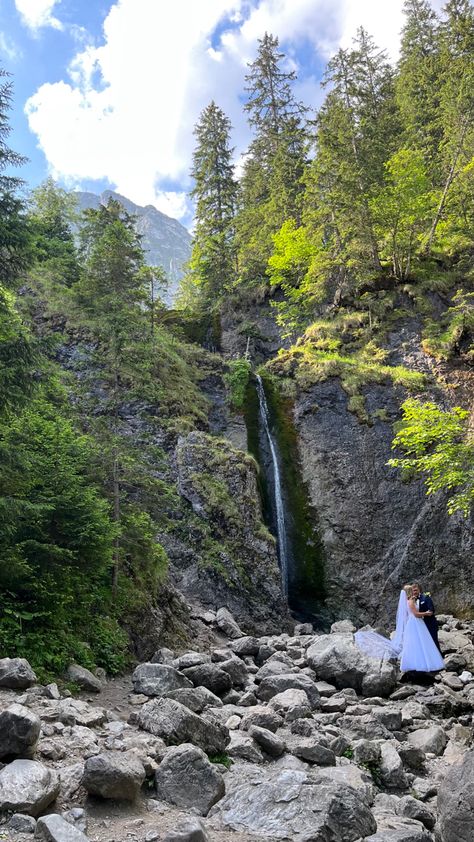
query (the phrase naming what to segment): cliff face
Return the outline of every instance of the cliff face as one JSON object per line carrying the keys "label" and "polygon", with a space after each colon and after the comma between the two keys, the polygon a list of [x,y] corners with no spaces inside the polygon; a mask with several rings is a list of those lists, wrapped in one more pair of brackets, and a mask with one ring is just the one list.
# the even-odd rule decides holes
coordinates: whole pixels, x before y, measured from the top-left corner
{"label": "cliff face", "polygon": [[424,588],[431,591],[439,611],[457,611],[461,617],[471,615],[474,592],[472,569],[474,541],[472,520],[448,515],[443,494],[427,498],[422,482],[402,483],[399,472],[386,466],[391,454],[392,424],[398,416],[403,394],[387,386],[373,385],[365,389],[367,411],[385,410],[387,421],[375,420],[371,426],[361,423],[347,407],[348,399],[337,379],[331,379],[298,396],[295,405],[295,417],[303,472],[314,508],[318,514],[320,536],[324,547],[328,606],[338,616],[351,616],[355,622],[366,622],[370,619],[389,624],[393,618],[393,608],[401,586],[406,582],[420,580]]}

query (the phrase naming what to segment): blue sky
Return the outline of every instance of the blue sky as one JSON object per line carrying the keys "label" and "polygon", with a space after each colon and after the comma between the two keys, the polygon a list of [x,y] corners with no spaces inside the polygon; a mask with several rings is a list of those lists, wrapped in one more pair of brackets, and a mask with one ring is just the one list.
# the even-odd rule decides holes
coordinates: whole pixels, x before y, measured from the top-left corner
{"label": "blue sky", "polygon": [[[12,73],[14,82],[11,146],[29,158],[22,175],[33,186],[50,174],[66,187],[98,191],[110,186],[140,204],[151,203],[189,225],[193,211],[187,196],[193,145],[192,129],[203,107],[213,98],[231,118],[237,163],[249,140],[249,132],[241,106],[246,65],[255,55],[257,40],[267,31],[277,35],[292,67],[298,71],[299,97],[315,108],[322,98],[319,82],[327,59],[340,45],[348,46],[358,26],[363,24],[395,59],[403,20],[401,0],[189,0],[0,0],[0,54],[3,67]],[[440,9],[440,0],[433,0],[433,7]]]}

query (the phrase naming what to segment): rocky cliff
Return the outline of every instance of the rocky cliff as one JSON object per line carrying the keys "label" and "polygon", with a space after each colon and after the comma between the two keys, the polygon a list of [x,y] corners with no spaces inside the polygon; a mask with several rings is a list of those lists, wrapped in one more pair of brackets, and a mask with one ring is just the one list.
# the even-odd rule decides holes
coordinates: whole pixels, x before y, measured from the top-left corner
{"label": "rocky cliff", "polygon": [[127,212],[137,218],[136,228],[142,236],[142,244],[147,262],[150,266],[159,266],[163,268],[169,280],[169,286],[164,296],[166,302],[168,306],[172,304],[178,288],[179,282],[183,275],[183,269],[191,254],[191,237],[188,231],[176,220],[159,211],[152,204],[144,207],[137,205],[128,199],[110,190],[105,190],[100,195],[89,192],[76,192],[79,211],[89,208],[96,208],[101,204],[106,204],[110,197],[121,203]]}

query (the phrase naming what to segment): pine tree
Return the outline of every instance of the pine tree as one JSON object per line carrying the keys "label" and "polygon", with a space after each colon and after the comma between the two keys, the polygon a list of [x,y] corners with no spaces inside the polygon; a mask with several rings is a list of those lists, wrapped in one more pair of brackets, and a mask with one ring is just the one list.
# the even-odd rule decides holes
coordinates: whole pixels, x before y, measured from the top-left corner
{"label": "pine tree", "polygon": [[397,91],[397,100],[403,121],[407,146],[421,150],[435,180],[439,177],[439,148],[442,131],[439,109],[441,78],[439,39],[439,21],[428,0],[405,0],[404,7],[406,21],[402,31],[401,48],[396,87]]}
{"label": "pine tree", "polygon": [[52,178],[48,179],[31,192],[29,204],[29,215],[33,236],[35,261],[37,265],[35,274],[41,285],[48,284],[48,298],[54,298],[61,287],[69,287],[77,281],[79,276],[79,266],[73,231],[78,222],[74,195],[59,187]]}
{"label": "pine tree", "polygon": [[225,113],[212,101],[203,111],[195,128],[196,146],[193,157],[193,166],[191,174],[194,180],[194,186],[191,195],[196,201],[196,222],[191,263],[191,271],[196,281],[202,288],[207,300],[216,300],[232,283],[235,273],[234,223],[237,190],[232,161],[233,149],[230,145],[231,124]]}

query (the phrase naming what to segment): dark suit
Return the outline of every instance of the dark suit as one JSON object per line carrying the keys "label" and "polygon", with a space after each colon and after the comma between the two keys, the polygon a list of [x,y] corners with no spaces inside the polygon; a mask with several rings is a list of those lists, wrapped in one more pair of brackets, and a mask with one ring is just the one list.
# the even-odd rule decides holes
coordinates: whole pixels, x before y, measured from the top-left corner
{"label": "dark suit", "polygon": [[431,597],[425,594],[421,593],[419,597],[419,612],[431,611],[433,612],[433,616],[423,617],[424,621],[433,640],[439,651],[441,651],[438,639],[438,623],[434,613],[435,609]]}

